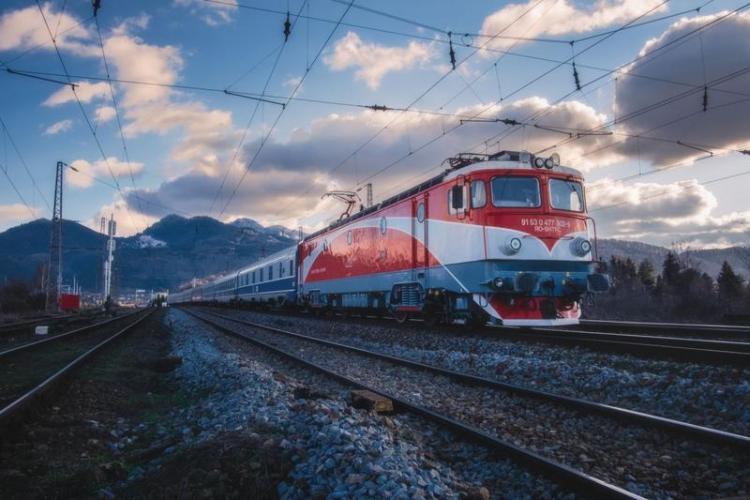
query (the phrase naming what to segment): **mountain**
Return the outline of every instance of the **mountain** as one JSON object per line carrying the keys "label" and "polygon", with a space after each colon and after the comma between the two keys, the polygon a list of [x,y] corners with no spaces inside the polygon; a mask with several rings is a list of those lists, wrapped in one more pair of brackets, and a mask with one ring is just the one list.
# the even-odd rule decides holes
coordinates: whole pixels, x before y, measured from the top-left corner
{"label": "mountain", "polygon": [[[715,277],[719,274],[723,262],[727,260],[737,273],[741,274],[746,280],[750,280],[750,246],[736,246],[722,249],[698,250],[686,249],[678,251],[680,259],[683,263]],[[597,243],[599,258],[606,261],[614,255],[625,258],[629,257],[637,263],[645,259],[650,260],[659,271],[665,257],[670,250],[666,248],[639,242],[610,239],[600,239]]]}
{"label": "mountain", "polygon": [[[286,236],[294,231],[280,231],[277,227],[267,228],[249,219],[242,224],[226,224],[209,217],[197,217],[187,218],[170,214],[137,235],[117,238],[113,278],[115,286],[121,289],[172,289],[195,278],[222,273],[241,267],[255,259],[293,245],[296,240]],[[41,219],[0,232],[0,281],[14,278],[30,280],[41,266],[47,264],[50,228],[50,220]],[[102,262],[106,236],[67,219],[63,224],[63,255],[64,283],[71,283],[74,275],[86,290],[99,290],[102,279]]]}
{"label": "mountain", "polygon": [[[281,226],[265,227],[251,219],[243,218],[226,224],[206,216],[187,218],[176,215],[168,215],[137,235],[117,238],[115,260],[114,285],[120,289],[173,289],[196,278],[219,274],[241,267],[258,258],[295,244],[298,232]],[[0,283],[9,279],[39,280],[38,271],[47,264],[50,229],[50,220],[38,219],[0,233]],[[102,282],[102,262],[106,236],[67,219],[63,224],[63,257],[64,283],[72,283],[74,275],[86,290],[99,290]],[[681,260],[716,277],[723,261],[727,260],[737,272],[750,280],[750,247],[732,247],[727,249],[682,251]],[[639,242],[603,239],[597,243],[600,259],[609,260],[611,256],[628,257],[637,262],[648,258],[659,270],[669,249]]]}

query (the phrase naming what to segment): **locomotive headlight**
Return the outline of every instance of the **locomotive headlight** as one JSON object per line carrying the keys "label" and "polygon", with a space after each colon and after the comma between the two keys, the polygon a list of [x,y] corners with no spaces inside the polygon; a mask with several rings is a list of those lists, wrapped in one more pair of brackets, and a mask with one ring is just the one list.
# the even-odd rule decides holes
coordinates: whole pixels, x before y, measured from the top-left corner
{"label": "locomotive headlight", "polygon": [[520,239],[521,238],[513,237],[508,239],[505,246],[504,250],[506,254],[511,255],[518,253],[522,247],[522,243]]}
{"label": "locomotive headlight", "polygon": [[554,161],[551,157],[544,160],[544,164],[545,168],[550,169],[551,169],[555,166],[555,162]]}
{"label": "locomotive headlight", "polygon": [[571,244],[571,251],[576,255],[582,257],[590,253],[592,249],[592,245],[590,241],[581,237],[577,237]]}
{"label": "locomotive headlight", "polygon": [[543,168],[545,164],[545,160],[543,158],[539,157],[535,157],[534,160],[534,166],[537,168]]}
{"label": "locomotive headlight", "polygon": [[497,289],[502,289],[504,282],[502,278],[498,277],[496,277],[492,282],[492,286]]}

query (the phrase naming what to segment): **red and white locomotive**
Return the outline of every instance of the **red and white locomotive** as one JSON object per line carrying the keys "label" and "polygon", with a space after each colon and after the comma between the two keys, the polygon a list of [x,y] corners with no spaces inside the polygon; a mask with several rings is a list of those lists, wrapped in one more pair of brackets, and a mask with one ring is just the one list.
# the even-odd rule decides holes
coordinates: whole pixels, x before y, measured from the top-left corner
{"label": "red and white locomotive", "polygon": [[[295,248],[294,291],[290,295],[288,282],[284,284],[285,295],[269,299],[308,308],[342,312],[389,313],[401,321],[418,316],[431,323],[460,321],[481,324],[489,321],[497,324],[527,326],[576,324],[581,313],[580,302],[585,293],[607,290],[609,278],[597,271],[591,240],[595,237],[593,221],[587,213],[581,172],[559,165],[559,157],[534,157],[530,153],[505,151],[492,155],[463,155],[450,159],[450,168],[441,174],[376,205],[363,210],[303,239]],[[214,297],[214,300],[256,300],[250,295],[242,294],[243,277],[238,274],[235,296]],[[255,281],[255,272],[243,282]]]}

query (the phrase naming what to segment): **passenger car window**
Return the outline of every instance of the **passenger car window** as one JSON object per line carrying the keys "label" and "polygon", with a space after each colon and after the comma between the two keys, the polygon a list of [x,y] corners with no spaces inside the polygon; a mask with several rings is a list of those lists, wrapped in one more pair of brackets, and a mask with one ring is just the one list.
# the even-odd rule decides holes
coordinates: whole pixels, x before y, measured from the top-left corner
{"label": "passenger car window", "polygon": [[582,212],[584,209],[583,186],[578,182],[552,178],[549,182],[549,187],[550,201],[552,208],[569,211]]}
{"label": "passenger car window", "polygon": [[538,179],[533,177],[505,176],[500,177],[495,177],[491,180],[492,202],[495,207],[538,207],[541,205],[540,200],[540,192]]}
{"label": "passenger car window", "polygon": [[485,185],[484,181],[480,180],[474,180],[471,184],[471,208],[480,208],[486,205],[486,192]]}
{"label": "passenger car window", "polygon": [[273,267],[274,266],[270,265],[268,267],[268,280],[272,280],[273,278]]}

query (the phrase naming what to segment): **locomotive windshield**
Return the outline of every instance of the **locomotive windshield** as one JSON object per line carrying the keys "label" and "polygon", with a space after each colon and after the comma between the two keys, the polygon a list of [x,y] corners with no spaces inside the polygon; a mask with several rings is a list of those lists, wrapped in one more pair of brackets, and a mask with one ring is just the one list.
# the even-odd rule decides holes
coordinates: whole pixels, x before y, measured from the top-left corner
{"label": "locomotive windshield", "polygon": [[492,199],[494,207],[537,207],[541,206],[539,184],[537,179],[533,177],[505,176],[495,177],[491,180]]}
{"label": "locomotive windshield", "polygon": [[583,189],[581,183],[573,181],[551,178],[549,182],[550,200],[552,208],[569,211],[582,212],[584,208],[583,195]]}

